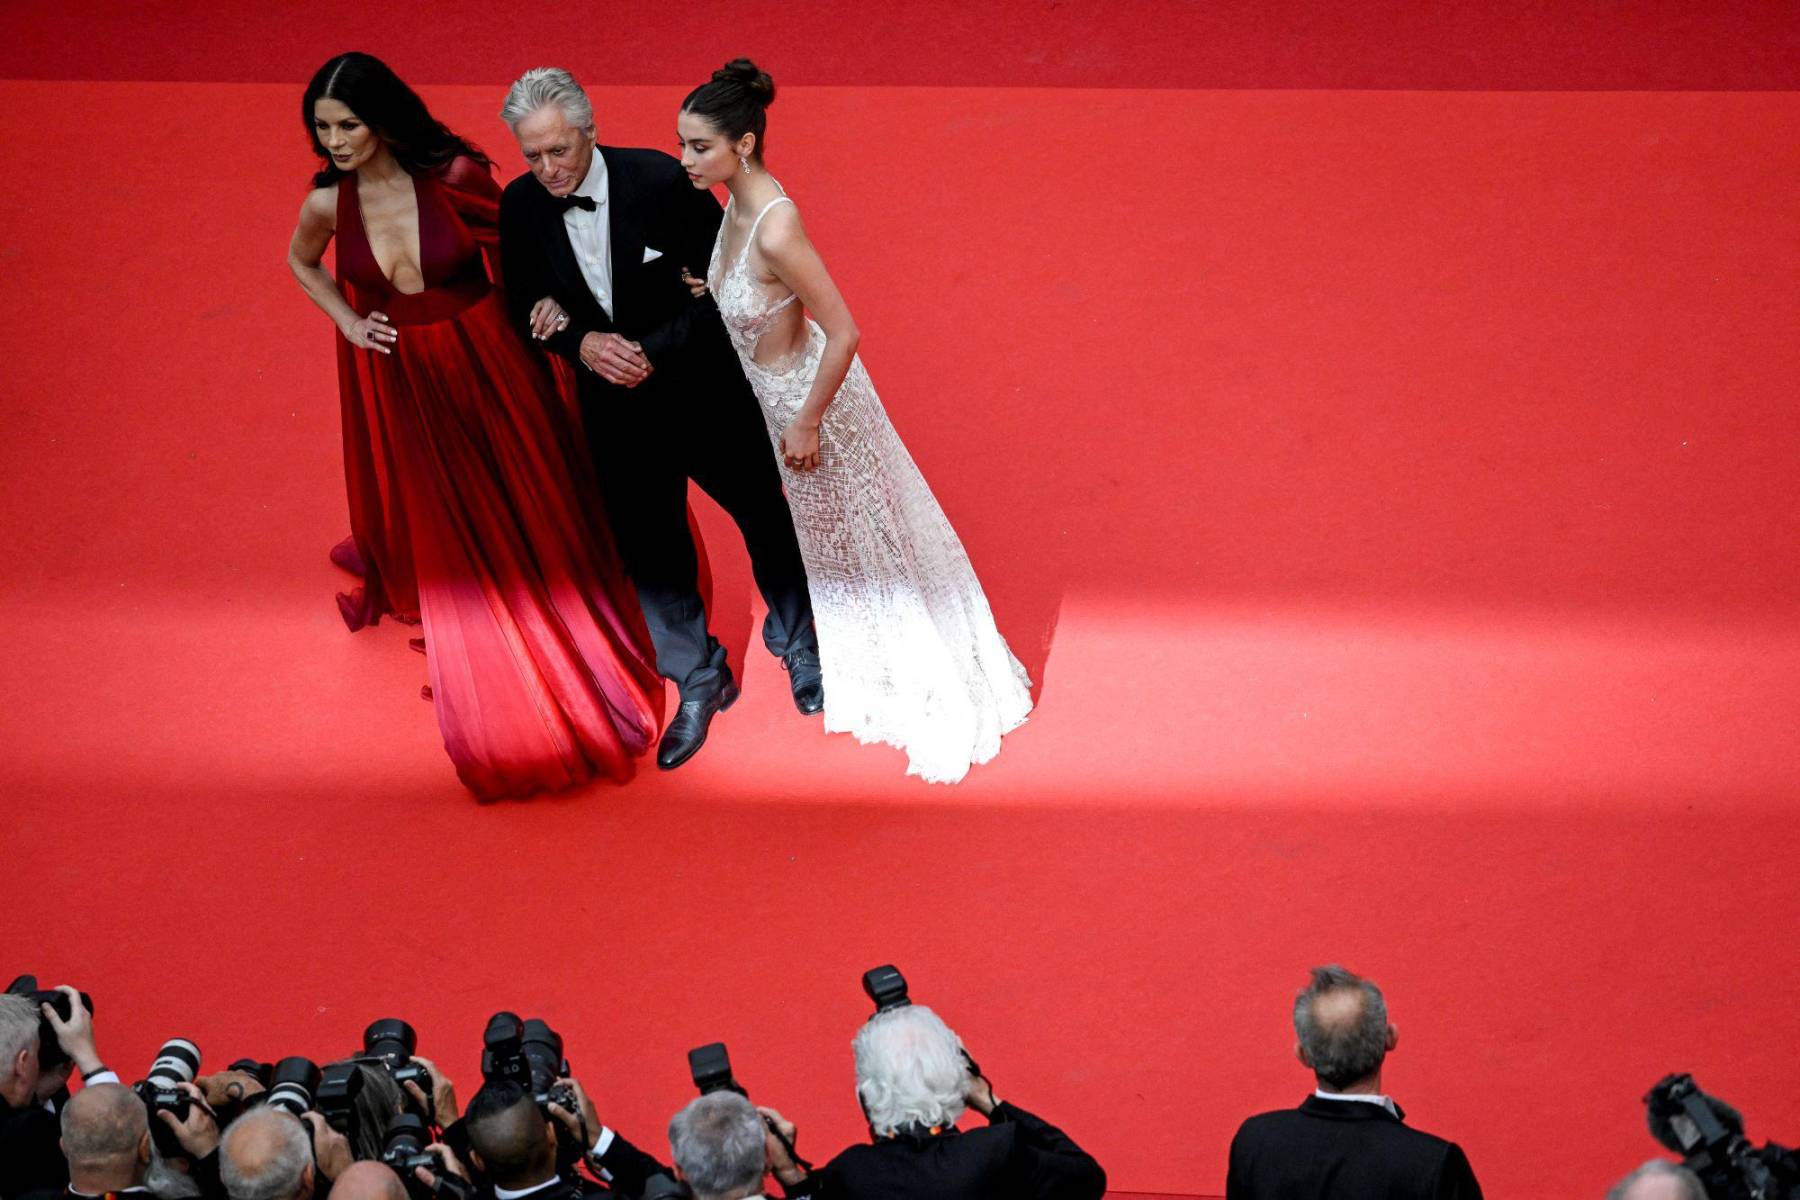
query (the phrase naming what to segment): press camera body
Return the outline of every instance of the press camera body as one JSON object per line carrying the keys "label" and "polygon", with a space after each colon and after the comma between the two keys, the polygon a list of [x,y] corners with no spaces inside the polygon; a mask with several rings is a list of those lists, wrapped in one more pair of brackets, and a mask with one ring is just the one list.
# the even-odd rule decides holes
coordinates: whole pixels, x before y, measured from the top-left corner
{"label": "press camera body", "polygon": [[144,1079],[133,1085],[133,1089],[146,1107],[150,1132],[158,1150],[167,1159],[187,1154],[172,1131],[156,1114],[165,1111],[172,1113],[178,1121],[186,1121],[191,1113],[192,1099],[177,1085],[192,1082],[197,1077],[201,1055],[196,1044],[186,1039],[173,1038],[164,1043]]}
{"label": "press camera body", "polygon": [[[36,975],[25,974],[17,977],[7,986],[6,993],[25,996],[36,1005],[49,1004],[65,1022],[73,1017],[72,1002],[67,994],[55,989],[40,989]],[[47,1073],[59,1068],[69,1061],[69,1056],[62,1046],[50,1021],[40,1010],[39,1015],[39,1048],[38,1055],[40,1070]],[[79,1001],[91,1016],[95,1010],[91,996],[84,992],[79,994]]]}
{"label": "press camera body", "polygon": [[1700,1178],[1710,1200],[1800,1200],[1800,1154],[1771,1142],[1757,1149],[1744,1137],[1742,1117],[1732,1106],[1702,1091],[1689,1073],[1665,1075],[1644,1098],[1650,1133],[1667,1148],[1683,1156],[1683,1163]]}

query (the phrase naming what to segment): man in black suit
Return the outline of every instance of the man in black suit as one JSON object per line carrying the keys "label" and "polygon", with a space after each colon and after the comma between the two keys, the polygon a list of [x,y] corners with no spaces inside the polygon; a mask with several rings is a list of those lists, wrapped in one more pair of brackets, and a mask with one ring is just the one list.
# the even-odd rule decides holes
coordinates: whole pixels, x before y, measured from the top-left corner
{"label": "man in black suit", "polygon": [[[974,1071],[958,1037],[926,1006],[908,1005],[876,1013],[856,1036],[854,1046],[858,1088],[873,1142],[849,1147],[816,1172],[807,1175],[785,1152],[795,1139],[794,1127],[770,1109],[763,1112],[786,1140],[771,1139],[768,1145],[771,1167],[790,1198],[808,1194],[826,1200],[983,1200],[996,1196],[1029,1200],[1101,1200],[1107,1185],[1102,1166],[1061,1131],[1035,1115],[995,1097],[990,1082]],[[989,1125],[963,1133],[955,1127],[966,1106],[985,1116]]]}
{"label": "man in black suit", "polygon": [[147,1179],[151,1161],[151,1138],[147,1111],[142,1101],[129,1089],[115,1082],[86,1085],[66,1106],[61,1115],[61,1143],[68,1161],[70,1177],[67,1194],[70,1199],[139,1193],[148,1197]]}
{"label": "man in black suit", "polygon": [[1397,1045],[1397,1031],[1388,1023],[1383,995],[1373,983],[1334,965],[1314,969],[1311,983],[1299,993],[1294,1010],[1298,1058],[1316,1074],[1317,1090],[1296,1109],[1265,1113],[1245,1120],[1231,1144],[1226,1195],[1231,1200],[1478,1200],[1482,1194],[1465,1154],[1455,1143],[1405,1126],[1400,1108],[1381,1089],[1381,1068],[1386,1054]]}
{"label": "man in black suit", "polygon": [[[501,110],[531,170],[505,188],[499,219],[504,284],[514,322],[576,367],[587,437],[612,530],[645,614],[661,673],[679,685],[682,703],[659,748],[658,765],[673,769],[699,749],[713,716],[736,700],[739,689],[708,623],[697,585],[697,557],[687,520],[687,485],[691,478],[730,514],[744,535],[756,582],[769,608],[763,641],[787,668],[796,706],[806,714],[823,709],[823,689],[805,571],[763,421],[710,296],[694,297],[680,276],[705,273],[723,211],[711,192],[693,187],[676,159],[659,151],[596,146],[592,103],[566,70],[539,67],[515,82]],[[562,314],[546,320],[537,306],[545,296],[559,304]]]}
{"label": "man in black suit", "polygon": [[74,988],[57,988],[70,998],[71,1017],[63,1019],[53,1006],[36,1002],[27,994],[0,994],[0,1200],[8,1200],[47,1189],[59,1193],[68,1182],[68,1165],[60,1145],[59,1109],[69,1101],[65,1085],[71,1071],[78,1070],[87,1086],[119,1082],[97,1054],[92,1016]]}
{"label": "man in black suit", "polygon": [[[577,1081],[560,1080],[574,1093],[579,1111],[572,1112],[552,1104],[547,1114],[524,1088],[510,1080],[485,1084],[473,1097],[463,1117],[470,1162],[497,1194],[503,1189],[510,1200],[572,1200],[611,1193],[639,1196],[652,1175],[669,1175],[669,1169],[600,1123],[594,1105]],[[608,1182],[606,1187],[559,1168],[557,1121],[564,1126],[563,1138],[584,1143],[582,1158],[595,1175]]]}

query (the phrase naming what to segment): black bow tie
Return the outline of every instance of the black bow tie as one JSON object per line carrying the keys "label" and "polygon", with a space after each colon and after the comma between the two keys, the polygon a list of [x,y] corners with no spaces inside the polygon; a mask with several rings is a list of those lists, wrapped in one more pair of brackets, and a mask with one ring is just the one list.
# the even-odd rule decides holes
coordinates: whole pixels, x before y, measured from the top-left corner
{"label": "black bow tie", "polygon": [[563,197],[551,197],[560,212],[566,212],[571,208],[578,207],[586,211],[592,212],[597,210],[597,205],[594,199],[575,194]]}

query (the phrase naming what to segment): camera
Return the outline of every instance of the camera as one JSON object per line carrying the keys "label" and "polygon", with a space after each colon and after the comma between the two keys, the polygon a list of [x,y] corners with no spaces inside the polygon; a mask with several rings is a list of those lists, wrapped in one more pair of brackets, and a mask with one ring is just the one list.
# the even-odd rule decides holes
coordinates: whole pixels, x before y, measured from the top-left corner
{"label": "camera", "polygon": [[281,1059],[273,1068],[265,1103],[299,1117],[314,1107],[314,1098],[321,1084],[322,1076],[320,1069],[314,1062],[303,1057],[293,1056]]}
{"label": "camera", "polygon": [[[26,996],[36,1005],[49,1004],[64,1021],[71,1020],[73,1013],[71,1000],[65,993],[52,989],[40,989],[35,975],[27,974],[16,977],[6,988],[6,993]],[[39,1016],[39,1068],[46,1073],[59,1068],[70,1060],[57,1037],[54,1026],[40,1011]],[[90,1015],[94,1012],[94,1004],[87,993],[79,993],[80,1002]]]}
{"label": "camera", "polygon": [[1770,1142],[1755,1149],[1744,1135],[1742,1117],[1732,1106],[1702,1091],[1690,1074],[1665,1075],[1644,1098],[1650,1132],[1665,1147],[1683,1156],[1684,1164],[1700,1178],[1711,1200],[1800,1200],[1800,1154]]}
{"label": "camera", "polygon": [[[731,1091],[748,1099],[748,1091],[735,1079],[725,1044],[719,1041],[691,1049],[688,1053],[689,1069],[694,1084],[701,1096],[723,1090]],[[811,1171],[811,1164],[796,1152],[790,1139],[781,1132],[770,1118],[765,1116],[761,1118],[769,1132],[780,1141],[794,1162],[804,1170]]]}
{"label": "camera", "polygon": [[[405,1113],[396,1117],[388,1130],[377,1159],[396,1173],[405,1184],[410,1195],[417,1197],[445,1197],[449,1200],[467,1200],[475,1194],[472,1185],[448,1172],[438,1152],[428,1148],[432,1140],[426,1121],[415,1113]],[[436,1185],[429,1185],[418,1179],[414,1171],[422,1167],[432,1173]]]}
{"label": "camera", "polygon": [[890,964],[876,967],[864,973],[862,980],[863,989],[875,1006],[878,1013],[911,1004],[905,979],[897,967]]}
{"label": "camera", "polygon": [[[433,1082],[428,1068],[413,1059],[417,1044],[417,1035],[409,1023],[397,1018],[383,1018],[371,1023],[363,1034],[363,1053],[366,1058],[381,1060],[394,1082],[403,1089],[407,1081],[416,1084],[431,1102]],[[434,1117],[434,1113],[421,1114],[429,1123]]]}
{"label": "camera", "polygon": [[568,1111],[577,1112],[578,1102],[570,1089],[556,1084],[556,1080],[571,1075],[569,1063],[563,1056],[562,1038],[542,1019],[521,1020],[515,1013],[501,1011],[491,1017],[485,1030],[481,1071],[485,1081],[510,1080],[525,1088],[540,1106],[554,1103]]}
{"label": "camera", "polygon": [[691,1077],[701,1096],[722,1090],[729,1090],[748,1098],[747,1091],[733,1076],[727,1050],[723,1042],[716,1042],[689,1050],[688,1057]]}
{"label": "camera", "polygon": [[356,1101],[362,1091],[365,1081],[360,1061],[352,1059],[327,1065],[320,1074],[313,1100],[313,1107],[323,1116],[331,1127],[349,1138],[353,1146],[358,1142],[358,1113]]}
{"label": "camera", "polygon": [[198,1073],[201,1052],[194,1042],[175,1037],[164,1043],[144,1079],[132,1087],[146,1107],[150,1131],[158,1149],[165,1158],[182,1156],[186,1153],[170,1128],[155,1115],[159,1112],[172,1112],[178,1121],[186,1121],[191,1111],[191,1097],[176,1085],[193,1082]]}

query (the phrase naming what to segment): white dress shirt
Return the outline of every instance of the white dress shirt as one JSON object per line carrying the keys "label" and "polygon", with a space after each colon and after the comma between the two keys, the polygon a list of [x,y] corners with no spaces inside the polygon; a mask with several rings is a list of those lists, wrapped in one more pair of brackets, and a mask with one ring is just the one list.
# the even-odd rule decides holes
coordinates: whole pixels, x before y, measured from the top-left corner
{"label": "white dress shirt", "polygon": [[1313,1096],[1322,1099],[1336,1101],[1350,1101],[1376,1104],[1383,1107],[1392,1115],[1399,1119],[1400,1115],[1397,1105],[1389,1096],[1382,1094],[1370,1094],[1364,1093],[1354,1094],[1332,1093],[1316,1088]]}
{"label": "white dress shirt", "polygon": [[614,317],[612,283],[608,172],[602,155],[596,146],[588,173],[573,194],[592,199],[597,207],[591,212],[576,206],[568,207],[563,216],[577,264],[591,292],[610,318]]}
{"label": "white dress shirt", "polygon": [[[554,1176],[542,1183],[523,1189],[509,1189],[496,1186],[492,1189],[496,1200],[522,1200],[563,1181],[560,1176]],[[616,1135],[610,1128],[603,1126],[601,1132],[589,1154],[593,1160],[599,1159],[613,1143]],[[607,1181],[611,1180],[611,1173],[601,1168],[598,1173]]]}

